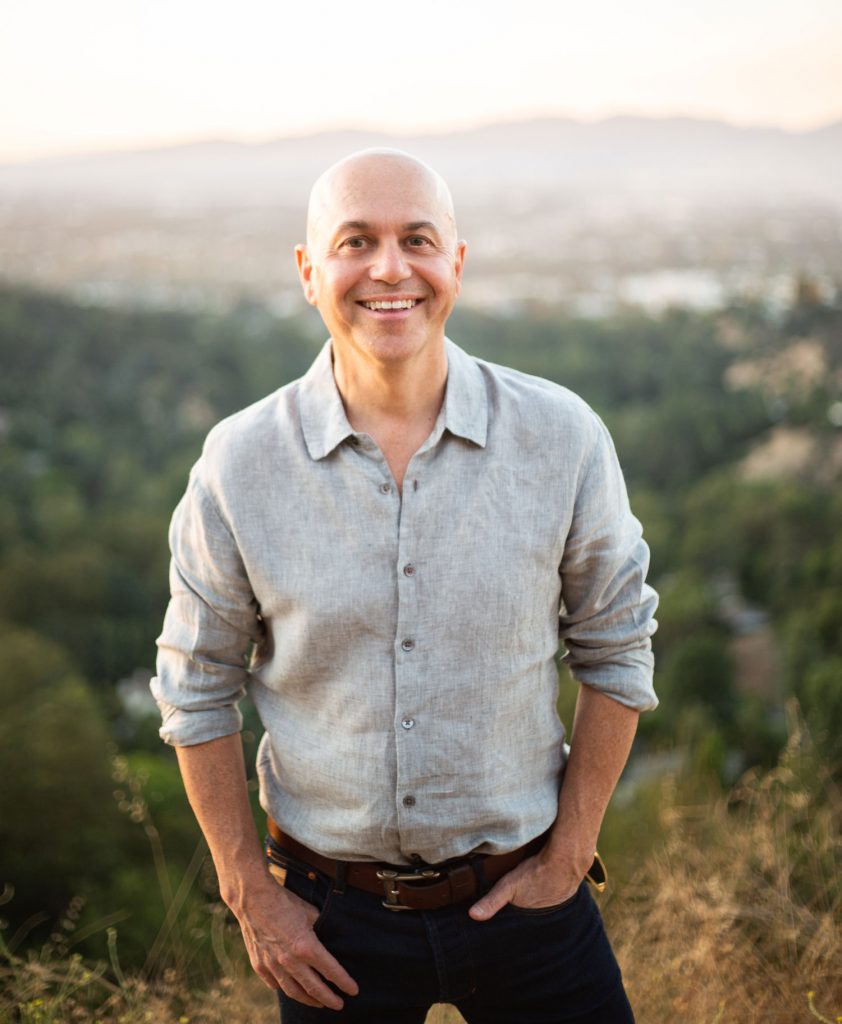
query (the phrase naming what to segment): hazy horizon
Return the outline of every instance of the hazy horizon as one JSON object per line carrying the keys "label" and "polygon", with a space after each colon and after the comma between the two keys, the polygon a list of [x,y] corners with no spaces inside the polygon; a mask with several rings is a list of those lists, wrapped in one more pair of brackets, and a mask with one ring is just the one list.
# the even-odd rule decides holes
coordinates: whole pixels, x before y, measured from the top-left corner
{"label": "hazy horizon", "polygon": [[0,152],[0,165],[26,164],[43,161],[102,156],[109,154],[127,154],[215,144],[255,146],[338,133],[380,134],[409,140],[431,136],[459,135],[498,126],[515,125],[557,120],[582,125],[597,125],[616,120],[667,121],[684,121],[719,124],[738,129],[781,132],[795,136],[806,135],[842,124],[842,114],[804,127],[790,127],[782,124],[753,122],[742,123],[725,117],[677,112],[671,113],[652,113],[636,111],[619,110],[594,117],[581,117],[562,112],[540,112],[511,117],[481,118],[470,122],[436,127],[420,127],[412,131],[398,131],[388,126],[362,123],[339,123],[261,135],[248,136],[233,130],[227,133],[189,135],[170,138],[141,138],[110,144],[91,145],[8,158]]}
{"label": "hazy horizon", "polygon": [[499,0],[488,0],[480,18],[470,7],[429,0],[421,11],[374,0],[361,10],[334,0],[321,0],[307,8],[281,8],[267,0],[243,0],[236,12],[206,8],[196,0],[170,5],[161,0],[129,0],[118,6],[103,0],[81,0],[73,6],[47,0],[11,9],[0,42],[0,90],[15,101],[0,108],[0,162],[18,162],[48,156],[167,146],[218,138],[249,142],[336,130],[372,130],[413,135],[552,116],[592,121],[614,116],[687,117],[803,132],[842,119],[842,6],[835,0],[781,0],[772,6],[759,0],[710,0],[703,10],[671,4],[666,0],[643,0],[632,8],[603,0],[586,9],[547,0],[522,0],[516,12]]}

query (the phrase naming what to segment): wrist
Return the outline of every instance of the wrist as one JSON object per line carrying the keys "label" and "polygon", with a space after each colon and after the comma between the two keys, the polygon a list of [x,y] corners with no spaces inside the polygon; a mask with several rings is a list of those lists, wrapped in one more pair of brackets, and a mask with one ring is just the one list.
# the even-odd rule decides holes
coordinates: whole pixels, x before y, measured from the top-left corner
{"label": "wrist", "polygon": [[264,899],[267,891],[278,890],[278,884],[271,876],[263,858],[257,861],[250,860],[246,864],[227,867],[224,871],[218,871],[219,886],[221,899],[238,918],[253,899]]}
{"label": "wrist", "polygon": [[584,877],[592,865],[596,850],[596,841],[560,842],[555,843],[551,840],[539,855],[548,869],[554,872],[570,872],[580,879]]}

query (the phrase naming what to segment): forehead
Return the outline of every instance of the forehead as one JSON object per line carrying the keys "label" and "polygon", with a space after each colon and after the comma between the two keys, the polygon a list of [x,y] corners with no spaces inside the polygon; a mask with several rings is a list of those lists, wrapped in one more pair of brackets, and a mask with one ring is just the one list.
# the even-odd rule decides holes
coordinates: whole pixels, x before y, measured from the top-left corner
{"label": "forehead", "polygon": [[418,165],[391,160],[368,160],[340,168],[323,185],[312,213],[313,227],[318,226],[320,232],[332,232],[348,222],[363,222],[374,225],[381,224],[429,222],[443,232],[452,218],[447,199],[434,176]]}

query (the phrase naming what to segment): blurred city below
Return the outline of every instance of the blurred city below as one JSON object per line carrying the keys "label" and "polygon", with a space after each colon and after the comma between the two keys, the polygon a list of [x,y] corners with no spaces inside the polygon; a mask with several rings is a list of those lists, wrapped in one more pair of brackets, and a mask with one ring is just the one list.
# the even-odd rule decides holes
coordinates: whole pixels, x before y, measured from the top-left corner
{"label": "blurred city below", "polygon": [[252,144],[216,141],[130,152],[102,153],[0,165],[0,279],[63,292],[96,305],[225,310],[244,302],[259,302],[280,316],[303,308],[291,249],[303,236],[308,188],[323,168],[347,153],[370,146],[395,146],[412,152],[440,170],[453,189],[461,235],[470,243],[463,302],[503,315],[516,315],[522,308],[560,307],[585,316],[607,315],[624,306],[640,306],[653,313],[673,304],[711,310],[743,296],[783,308],[791,299],[796,282],[806,280],[823,298],[834,298],[842,283],[842,122],[806,132],[738,127],[723,122],[685,118],[616,117],[598,122],[546,119],[491,125],[469,131],[404,137],[368,131],[336,131]]}

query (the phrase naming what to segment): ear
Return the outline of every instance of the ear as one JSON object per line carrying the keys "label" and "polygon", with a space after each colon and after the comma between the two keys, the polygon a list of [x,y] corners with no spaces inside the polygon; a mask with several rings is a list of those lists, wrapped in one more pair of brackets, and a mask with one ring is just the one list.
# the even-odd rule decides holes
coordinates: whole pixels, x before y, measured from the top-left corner
{"label": "ear", "polygon": [[313,274],[313,265],[309,257],[307,246],[303,244],[299,244],[295,246],[295,255],[299,276],[306,301],[312,305],[316,305],[316,294],[312,278]]}
{"label": "ear", "polygon": [[462,240],[457,243],[454,265],[456,284],[456,296],[461,292],[461,286],[464,263],[467,247],[466,241]]}

